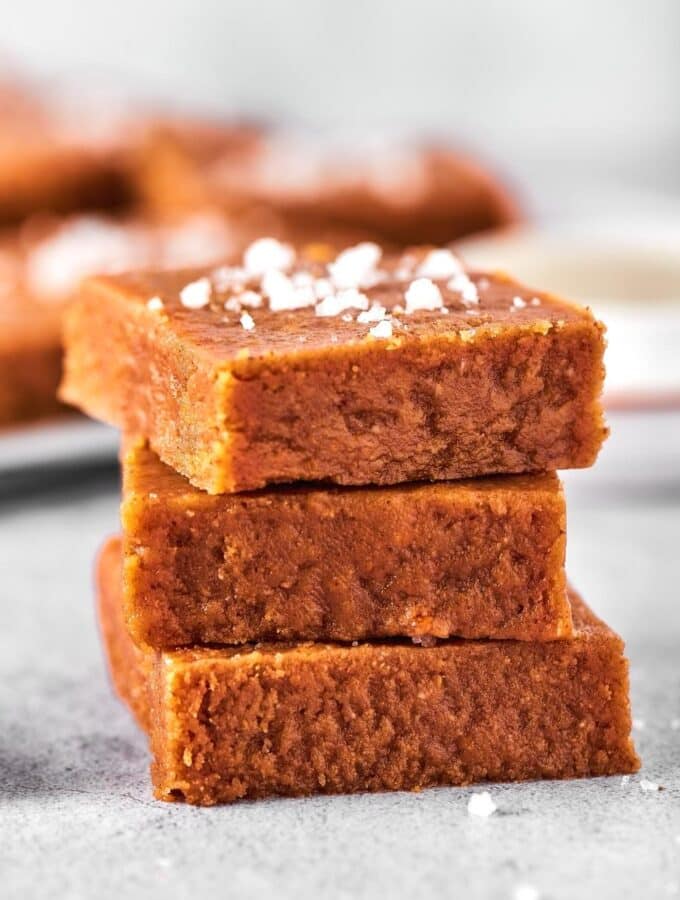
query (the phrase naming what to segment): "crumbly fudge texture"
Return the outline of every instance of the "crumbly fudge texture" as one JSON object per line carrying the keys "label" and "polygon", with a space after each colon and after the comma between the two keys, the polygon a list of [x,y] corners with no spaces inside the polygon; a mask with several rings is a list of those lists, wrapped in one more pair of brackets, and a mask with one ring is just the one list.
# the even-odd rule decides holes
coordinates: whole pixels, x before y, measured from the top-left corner
{"label": "crumbly fudge texture", "polygon": [[514,199],[498,179],[481,165],[454,152],[449,147],[387,143],[362,146],[355,140],[350,147],[315,141],[301,134],[261,130],[251,127],[216,127],[200,123],[162,123],[149,135],[141,189],[149,204],[165,214],[213,204],[248,221],[276,219],[293,232],[307,228],[318,235],[328,229],[351,229],[360,239],[370,239],[402,246],[419,243],[444,243],[469,234],[515,222],[519,216]]}
{"label": "crumbly fudge texture", "polygon": [[635,772],[638,762],[630,737],[631,723],[628,696],[628,669],[621,640],[572,595],[577,635],[568,641],[538,642],[452,640],[429,648],[400,643],[320,644],[263,644],[241,648],[191,649],[163,653],[137,649],[127,632],[122,612],[120,556],[110,543],[99,560],[99,612],[115,687],[150,736],[153,758],[152,777],[157,798],[205,805],[266,796],[410,789],[490,780],[507,781]]}
{"label": "crumbly fudge texture", "polygon": [[159,460],[151,450],[137,442],[123,454],[124,604],[129,628],[136,642],[162,649],[205,643],[231,644],[267,640],[355,640],[398,636],[483,637],[549,640],[573,634],[564,573],[565,505],[561,485],[554,474],[503,477],[380,488],[283,488],[237,495],[210,495],[194,487]]}
{"label": "crumbly fudge texture", "polygon": [[0,427],[66,411],[56,396],[62,369],[61,320],[63,309],[85,275],[100,271],[116,271],[152,265],[160,266],[217,261],[243,247],[240,231],[220,216],[201,214],[166,224],[135,217],[120,219],[99,215],[86,214],[63,217],[42,215],[29,218],[20,226],[0,230]]}
{"label": "crumbly fudge texture", "polygon": [[241,267],[96,278],[85,283],[79,299],[68,311],[65,328],[66,368],[61,397],[90,414],[145,437],[164,462],[210,493],[244,491],[279,482],[323,480],[344,484],[381,484],[551,470],[592,465],[606,432],[600,401],[603,378],[603,328],[588,310],[521,286],[501,274],[466,274],[450,251],[421,249],[382,258],[380,248],[367,242],[325,261],[265,238],[248,247]]}

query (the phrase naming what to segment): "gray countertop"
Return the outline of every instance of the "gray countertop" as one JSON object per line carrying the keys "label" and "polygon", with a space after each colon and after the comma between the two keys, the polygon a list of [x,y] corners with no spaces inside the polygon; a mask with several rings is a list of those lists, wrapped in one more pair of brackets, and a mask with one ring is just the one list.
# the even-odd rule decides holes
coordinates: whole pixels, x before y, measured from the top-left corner
{"label": "gray countertop", "polygon": [[[616,898],[680,896],[680,594],[680,486],[667,483],[627,489],[599,481],[596,471],[569,475],[569,561],[571,577],[598,612],[625,636],[631,660],[636,742],[644,763],[639,777],[488,787],[499,810],[487,820],[469,816],[466,803],[473,789],[439,789],[422,793],[267,801],[205,810],[155,802],[150,795],[145,742],[111,692],[104,671],[93,612],[91,578],[93,556],[103,537],[117,529],[117,483],[112,471],[87,472],[29,492],[16,490],[0,498],[0,589],[4,623],[0,633],[0,895],[4,897],[133,898],[161,892],[169,898],[215,894],[227,897],[403,897]],[[661,785],[662,791],[642,790],[642,777]]]}

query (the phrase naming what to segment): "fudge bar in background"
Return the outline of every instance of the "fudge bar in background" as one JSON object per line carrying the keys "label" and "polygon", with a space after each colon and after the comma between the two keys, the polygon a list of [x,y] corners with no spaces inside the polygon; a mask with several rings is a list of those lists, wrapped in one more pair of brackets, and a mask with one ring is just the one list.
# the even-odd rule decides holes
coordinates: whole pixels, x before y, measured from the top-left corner
{"label": "fudge bar in background", "polygon": [[322,141],[309,135],[244,126],[240,128],[187,122],[162,124],[150,131],[142,164],[139,191],[151,208],[166,215],[211,205],[251,222],[261,221],[261,233],[268,233],[267,219],[272,213],[292,231],[305,230],[309,239],[330,227],[353,230],[358,238],[399,246],[428,243],[444,243],[466,235],[511,224],[518,219],[517,205],[507,189],[484,166],[451,150],[445,143],[429,144],[412,141]]}
{"label": "fudge bar in background", "polygon": [[64,308],[84,276],[98,272],[113,272],[151,266],[160,267],[214,262],[232,255],[244,245],[239,233],[221,217],[206,214],[194,216],[170,225],[134,218],[116,219],[95,214],[66,217],[34,216],[17,228],[7,228],[0,232],[0,426],[47,417],[65,409],[56,396],[62,369],[61,320]]}
{"label": "fudge bar in background", "polygon": [[15,80],[5,80],[0,82],[0,224],[17,223],[34,212],[67,213],[86,209],[109,210],[127,205],[133,200],[134,182],[132,171],[142,139],[139,122],[101,100],[33,87]]}
{"label": "fudge bar in background", "polygon": [[555,473],[379,488],[288,487],[241,495],[210,495],[193,487],[140,443],[129,445],[123,456],[124,605],[128,627],[136,642],[162,649],[205,643],[231,644],[265,640],[354,640],[400,636],[417,638],[458,636],[547,640],[571,636],[572,626],[564,572],[566,516],[563,491]]}
{"label": "fudge bar in background", "polygon": [[149,736],[153,757],[152,778],[157,798],[203,805],[276,795],[417,789],[438,785],[618,774],[636,772],[639,764],[630,736],[631,721],[628,697],[628,669],[620,639],[571,594],[576,634],[572,639],[548,642],[490,641],[449,641],[427,648],[396,642],[384,644],[265,644],[235,648],[195,648],[162,653],[137,649],[127,631],[122,612],[121,557],[117,540],[105,546],[98,564],[99,616],[114,684]]}
{"label": "fudge bar in background", "polygon": [[600,399],[603,381],[603,326],[584,308],[522,286],[500,273],[466,273],[450,250],[420,248],[389,256],[368,242],[321,262],[274,240],[261,239],[247,249],[242,265],[172,273],[135,274],[87,280],[65,319],[66,364],[61,397],[91,415],[146,438],[164,462],[210,493],[233,492],[300,480],[325,480],[343,484],[382,484],[552,470],[592,465],[606,433]]}

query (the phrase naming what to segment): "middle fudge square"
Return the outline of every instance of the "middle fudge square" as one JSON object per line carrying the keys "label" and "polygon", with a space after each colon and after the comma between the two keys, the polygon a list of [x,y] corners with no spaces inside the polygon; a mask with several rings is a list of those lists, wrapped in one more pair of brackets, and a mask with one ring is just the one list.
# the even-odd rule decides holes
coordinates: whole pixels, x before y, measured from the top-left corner
{"label": "middle fudge square", "polygon": [[497,273],[467,273],[450,250],[418,248],[390,257],[374,244],[361,244],[323,261],[323,247],[300,252],[270,239],[261,239],[247,248],[241,265],[178,273],[134,274],[89,280],[66,316],[63,398],[95,416],[146,437],[164,462],[210,493],[239,492],[277,483],[319,480],[349,485],[398,483],[544,471],[592,465],[606,432],[600,401],[603,376],[603,328],[586,309],[524,287]]}
{"label": "middle fudge square", "polygon": [[571,637],[573,630],[564,572],[565,540],[565,502],[560,482],[554,473],[378,488],[341,488],[333,486],[289,486],[235,495],[209,495],[166,466],[142,441],[128,440],[123,456],[124,606],[128,627],[136,643],[162,649],[199,644],[228,644],[278,640],[353,641],[371,638],[411,637],[420,642],[432,637],[509,638],[530,641]]}

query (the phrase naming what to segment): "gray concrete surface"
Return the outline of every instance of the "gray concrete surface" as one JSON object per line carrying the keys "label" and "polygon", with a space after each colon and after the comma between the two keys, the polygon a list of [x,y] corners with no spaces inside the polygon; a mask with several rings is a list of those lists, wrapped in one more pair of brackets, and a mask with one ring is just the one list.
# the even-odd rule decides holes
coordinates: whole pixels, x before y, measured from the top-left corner
{"label": "gray concrete surface", "polygon": [[[116,529],[117,488],[114,474],[87,475],[30,492],[25,486],[0,498],[0,896],[4,898],[131,898],[162,895],[172,900],[189,896],[314,898],[323,897],[617,898],[680,896],[680,611],[678,607],[680,488],[669,484],[630,492],[598,482],[596,471],[570,475],[570,565],[572,577],[598,611],[627,637],[632,670],[636,740],[644,762],[641,776],[563,783],[490,786],[498,811],[488,819],[471,818],[466,810],[470,789],[442,789],[423,793],[272,801],[205,810],[154,802],[150,795],[145,742],[109,690],[101,658],[92,606],[91,573],[93,555],[103,536]],[[658,783],[664,790],[643,791],[642,777]]]}

